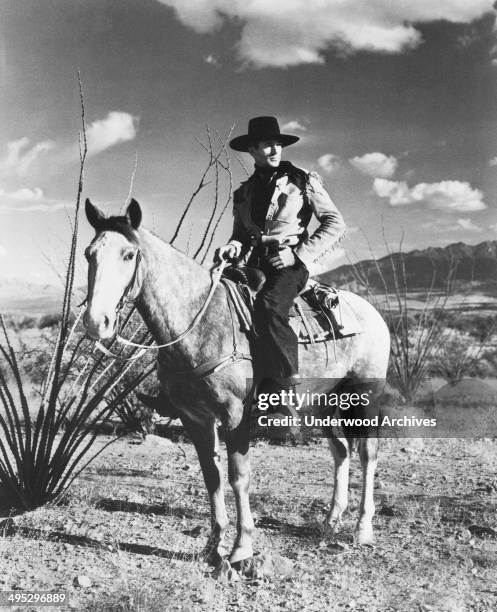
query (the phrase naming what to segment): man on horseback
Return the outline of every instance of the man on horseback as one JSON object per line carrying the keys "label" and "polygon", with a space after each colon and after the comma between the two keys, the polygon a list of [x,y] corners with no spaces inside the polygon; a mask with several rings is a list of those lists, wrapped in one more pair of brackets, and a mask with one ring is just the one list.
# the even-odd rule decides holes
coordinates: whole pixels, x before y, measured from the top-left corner
{"label": "man on horseback", "polygon": [[[256,117],[249,121],[247,134],[230,140],[230,147],[236,151],[249,153],[255,161],[255,173],[234,192],[234,224],[229,243],[217,250],[217,257],[259,268],[265,275],[265,282],[256,297],[254,308],[254,326],[258,337],[254,347],[254,377],[261,382],[258,390],[271,393],[290,389],[298,372],[298,340],[289,323],[289,311],[296,296],[305,286],[309,277],[316,271],[319,260],[335,246],[345,233],[345,224],[342,216],[323,187],[321,178],[315,172],[309,172],[281,159],[282,148],[293,144],[300,139],[296,136],[281,134],[277,119],[273,117]],[[308,229],[313,213],[320,225],[310,236]]]}

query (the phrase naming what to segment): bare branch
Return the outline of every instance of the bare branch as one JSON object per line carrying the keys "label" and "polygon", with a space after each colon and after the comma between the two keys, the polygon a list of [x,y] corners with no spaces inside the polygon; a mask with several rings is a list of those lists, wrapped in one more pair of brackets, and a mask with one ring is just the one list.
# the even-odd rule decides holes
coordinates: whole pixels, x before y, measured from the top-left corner
{"label": "bare branch", "polygon": [[228,193],[224,207],[222,209],[214,226],[203,257],[201,261],[203,265],[212,245],[214,238],[222,218],[226,211],[231,201],[233,193],[233,179],[230,164],[230,159],[226,144],[230,136],[234,126],[233,126],[225,141],[222,141],[222,144],[226,159],[226,164],[225,168],[229,178],[229,184]]}
{"label": "bare branch", "polygon": [[138,153],[139,152],[135,151],[135,155],[134,164],[130,180],[129,188],[127,196],[120,210],[120,214],[124,213],[133,193],[135,177],[136,175],[138,160]]}
{"label": "bare branch", "polygon": [[192,194],[188,202],[185,207],[171,239],[169,244],[173,245],[178,236],[182,226],[193,202],[201,190],[210,183],[205,180],[207,175],[213,166],[217,165],[219,158],[223,151],[222,147],[214,157],[212,146],[212,140],[209,127],[207,124],[206,130],[208,141],[208,146],[203,148],[207,150],[209,154],[209,159],[206,167],[201,177],[199,184]]}
{"label": "bare branch", "polygon": [[218,206],[219,198],[219,168],[217,162],[214,167],[215,173],[215,188],[214,201],[211,213],[206,227],[199,246],[194,254],[193,258],[196,259],[202,250],[210,231],[211,226]]}

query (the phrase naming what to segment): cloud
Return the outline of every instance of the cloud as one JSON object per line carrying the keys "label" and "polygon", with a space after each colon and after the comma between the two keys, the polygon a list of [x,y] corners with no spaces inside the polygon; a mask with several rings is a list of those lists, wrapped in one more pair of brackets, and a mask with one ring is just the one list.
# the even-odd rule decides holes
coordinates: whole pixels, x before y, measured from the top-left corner
{"label": "cloud", "polygon": [[63,209],[74,208],[74,202],[46,198],[43,192],[39,187],[33,189],[29,188],[22,188],[9,192],[0,187],[0,212],[55,212]]}
{"label": "cloud", "polygon": [[452,212],[469,212],[482,210],[488,207],[483,201],[483,195],[480,190],[472,188],[469,183],[455,180],[448,180],[435,183],[420,183],[412,187],[408,186],[406,182],[391,181],[383,178],[375,178],[373,186],[374,193],[381,198],[386,198],[391,206],[405,206],[417,204],[424,205],[432,209],[442,210]]}
{"label": "cloud", "polygon": [[[135,139],[138,131],[139,117],[134,116],[126,112],[118,111],[110,111],[105,118],[93,121],[86,129],[87,146],[88,148],[87,156],[92,157],[108,149],[121,143],[127,142]],[[58,173],[60,165],[70,164],[80,160],[79,145],[74,143],[58,146],[57,150],[51,157],[51,167]]]}
{"label": "cloud", "polygon": [[8,199],[16,200],[21,201],[27,202],[36,201],[41,201],[43,198],[43,191],[39,188],[29,189],[31,188],[22,188],[12,192],[6,192],[2,189],[0,189],[0,197],[4,197]]}
{"label": "cloud", "polygon": [[4,246],[0,245],[0,257],[3,257],[7,255],[7,250]]}
{"label": "cloud", "polygon": [[173,8],[179,20],[186,26],[202,34],[214,32],[228,22],[240,23],[240,39],[237,46],[239,59],[244,63],[256,68],[269,66],[282,67],[310,63],[324,63],[323,53],[330,48],[344,52],[370,51],[382,53],[398,53],[416,46],[422,42],[421,34],[414,24],[443,20],[455,23],[469,23],[492,9],[493,0],[437,0],[395,0],[275,0],[268,2],[261,0],[190,0],[157,0],[163,4]]}
{"label": "cloud", "polygon": [[388,178],[392,177],[398,166],[398,160],[393,156],[388,156],[379,152],[372,152],[359,157],[348,159],[352,166],[362,173],[373,177]]}
{"label": "cloud", "polygon": [[488,163],[490,167],[492,167],[497,166],[497,156],[493,158],[488,162]]}
{"label": "cloud", "polygon": [[3,175],[12,174],[20,176],[24,176],[31,165],[43,154],[49,151],[55,147],[55,143],[50,140],[41,141],[30,148],[28,148],[30,140],[26,137],[7,143],[7,155],[2,159],[0,159],[0,170]]}
{"label": "cloud", "polygon": [[25,206],[13,205],[0,205],[0,213],[5,212],[14,212],[19,213],[38,212],[51,213],[63,210],[74,208],[75,204],[71,202],[47,200],[46,203],[42,203]]}
{"label": "cloud", "polygon": [[303,132],[307,131],[307,127],[303,125],[303,124],[296,120],[291,120],[283,125],[281,128],[282,133],[283,132],[294,132],[299,131]]}
{"label": "cloud", "polygon": [[[60,164],[79,160],[79,148],[73,144],[69,145],[60,144],[50,140],[41,141],[29,148],[29,138],[24,137],[7,144],[7,153],[0,160],[0,178],[10,178],[14,175],[25,176],[35,161],[39,160],[41,156],[53,151],[50,157],[50,164],[52,168],[58,168]],[[90,124],[86,131],[88,150],[88,156],[93,156],[115,145],[132,140],[136,137],[138,128],[139,118],[125,112],[111,110],[105,118],[96,120]]]}
{"label": "cloud", "polygon": [[474,223],[471,219],[467,218],[458,218],[457,221],[457,225],[461,228],[465,230],[472,231],[480,232],[483,230],[479,226]]}
{"label": "cloud", "polygon": [[105,119],[96,120],[87,128],[86,132],[88,148],[88,155],[95,155],[117,144],[133,140],[136,136],[137,132],[137,127],[139,119],[126,112],[114,111],[110,111]]}
{"label": "cloud", "polygon": [[321,169],[325,172],[329,174],[333,173],[336,170],[342,165],[342,159],[338,156],[334,154],[330,153],[326,153],[318,158],[318,164]]}

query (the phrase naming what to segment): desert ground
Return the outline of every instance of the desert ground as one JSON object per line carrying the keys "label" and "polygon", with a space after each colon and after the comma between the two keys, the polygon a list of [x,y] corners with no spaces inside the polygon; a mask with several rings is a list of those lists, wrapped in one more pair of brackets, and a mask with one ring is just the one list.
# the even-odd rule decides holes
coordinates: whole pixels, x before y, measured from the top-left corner
{"label": "desert ground", "polygon": [[[193,445],[181,438],[174,440],[152,435],[145,437],[127,436],[110,445],[81,475],[61,503],[0,521],[0,590],[65,590],[69,598],[68,610],[121,611],[327,610],[400,611],[492,611],[497,609],[497,440],[489,439],[382,440],[376,484],[376,545],[362,548],[352,541],[360,493],[361,473],[357,456],[352,463],[350,504],[342,533],[335,537],[325,535],[320,527],[330,502],[333,470],[326,440],[317,438],[305,445],[273,444],[266,440],[253,440],[251,451],[253,471],[252,508],[256,522],[255,547],[260,562],[258,574],[246,577],[235,574],[213,578],[212,569],[198,557],[208,534],[209,518],[208,502]],[[230,520],[229,541],[234,537],[234,499],[228,486],[227,497]],[[102,434],[97,445],[104,445],[110,438]]]}

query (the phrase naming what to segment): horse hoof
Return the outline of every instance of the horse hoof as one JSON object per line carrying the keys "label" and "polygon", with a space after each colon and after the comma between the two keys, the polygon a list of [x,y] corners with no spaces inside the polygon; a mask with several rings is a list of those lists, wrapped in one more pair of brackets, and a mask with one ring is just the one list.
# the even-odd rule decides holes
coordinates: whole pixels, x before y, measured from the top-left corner
{"label": "horse hoof", "polygon": [[374,534],[372,530],[358,530],[356,533],[356,539],[357,543],[361,546],[373,546],[375,542]]}
{"label": "horse hoof", "polygon": [[338,534],[342,529],[342,523],[340,519],[336,519],[334,520],[327,520],[323,522],[322,527],[323,535],[328,536],[334,536]]}
{"label": "horse hoof", "polygon": [[231,565],[239,574],[247,578],[253,578],[255,570],[254,558],[250,557],[233,563]]}
{"label": "horse hoof", "polygon": [[250,547],[238,548],[233,549],[229,557],[229,561],[232,566],[243,561],[251,559],[253,556],[253,551],[251,545]]}
{"label": "horse hoof", "polygon": [[213,579],[223,583],[231,583],[240,581],[241,577],[237,570],[226,560],[224,560],[218,564],[211,574],[211,576]]}

